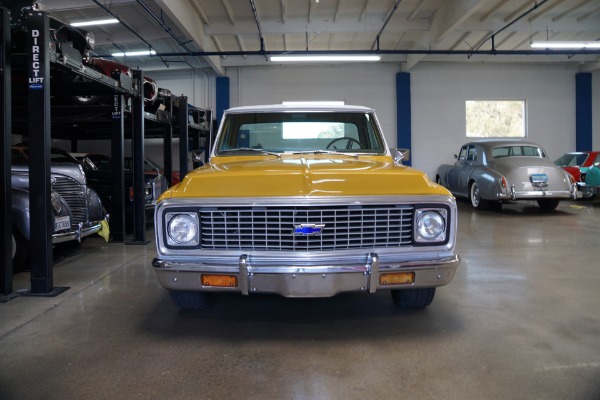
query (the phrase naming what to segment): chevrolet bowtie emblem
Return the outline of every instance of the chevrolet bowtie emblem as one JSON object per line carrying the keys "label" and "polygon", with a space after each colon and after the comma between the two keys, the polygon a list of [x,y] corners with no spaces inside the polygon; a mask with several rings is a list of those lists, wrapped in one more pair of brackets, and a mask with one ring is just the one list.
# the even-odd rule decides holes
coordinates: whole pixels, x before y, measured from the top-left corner
{"label": "chevrolet bowtie emblem", "polygon": [[325,226],[324,224],[299,224],[301,225],[296,225],[294,226],[294,230],[292,232],[293,235],[298,235],[302,236],[315,235],[320,234]]}

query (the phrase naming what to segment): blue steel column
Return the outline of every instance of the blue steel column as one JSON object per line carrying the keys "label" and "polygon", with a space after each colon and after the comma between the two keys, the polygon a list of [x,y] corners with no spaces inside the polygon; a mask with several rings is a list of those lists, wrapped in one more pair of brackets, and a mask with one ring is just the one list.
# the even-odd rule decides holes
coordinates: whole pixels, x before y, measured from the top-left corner
{"label": "blue steel column", "polygon": [[576,151],[592,151],[592,141],[592,73],[576,73]]}
{"label": "blue steel column", "polygon": [[224,111],[230,107],[230,81],[229,77],[216,77],[216,120],[219,124],[223,115]]}
{"label": "blue steel column", "polygon": [[[410,73],[398,73],[396,76],[397,124],[397,148],[407,149],[411,150],[411,98]],[[412,165],[412,154],[410,159],[403,162],[406,165]]]}

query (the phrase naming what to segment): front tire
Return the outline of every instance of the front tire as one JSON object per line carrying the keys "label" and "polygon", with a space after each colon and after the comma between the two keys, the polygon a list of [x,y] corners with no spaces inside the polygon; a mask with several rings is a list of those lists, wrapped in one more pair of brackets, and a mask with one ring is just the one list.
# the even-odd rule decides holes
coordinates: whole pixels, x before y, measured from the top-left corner
{"label": "front tire", "polygon": [[402,308],[412,308],[421,309],[430,305],[434,299],[436,288],[424,288],[420,289],[391,290],[391,294],[395,305]]}
{"label": "front tire", "polygon": [[175,305],[184,310],[202,310],[210,308],[215,304],[217,296],[216,293],[208,292],[187,291],[169,290],[171,299]]}
{"label": "front tire", "polygon": [[476,182],[472,182],[469,189],[469,197],[471,204],[474,209],[481,210],[487,209],[489,206],[489,201],[481,198],[481,193],[477,183]]}
{"label": "front tire", "polygon": [[551,211],[557,208],[559,204],[559,200],[557,199],[538,199],[537,202],[540,208],[545,211]]}

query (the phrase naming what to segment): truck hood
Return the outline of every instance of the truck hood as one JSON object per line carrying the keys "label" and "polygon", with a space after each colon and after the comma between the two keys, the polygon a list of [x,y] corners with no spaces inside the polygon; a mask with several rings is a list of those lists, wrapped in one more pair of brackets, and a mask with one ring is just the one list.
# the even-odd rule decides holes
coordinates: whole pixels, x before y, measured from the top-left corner
{"label": "truck hood", "polygon": [[282,155],[281,159],[272,156],[260,157],[214,157],[210,163],[187,174],[183,181],[166,192],[161,198],[210,197],[267,197],[290,196],[348,196],[449,194],[446,190],[430,181],[425,174],[406,166],[396,165],[391,157],[381,156],[354,157],[345,155],[320,155],[302,156]]}

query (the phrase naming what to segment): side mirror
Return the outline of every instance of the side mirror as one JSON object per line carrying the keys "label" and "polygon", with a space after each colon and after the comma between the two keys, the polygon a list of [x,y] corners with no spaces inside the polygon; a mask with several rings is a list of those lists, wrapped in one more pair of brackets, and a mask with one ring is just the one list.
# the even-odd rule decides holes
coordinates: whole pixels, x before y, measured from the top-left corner
{"label": "side mirror", "polygon": [[410,149],[403,149],[397,148],[393,151],[395,151],[394,156],[394,160],[396,164],[402,164],[402,161],[406,161],[410,160]]}
{"label": "side mirror", "polygon": [[453,157],[458,160],[458,155],[456,154],[454,154]]}
{"label": "side mirror", "polygon": [[192,151],[192,161],[195,162],[204,162],[204,151],[202,150],[198,150],[200,151]]}

